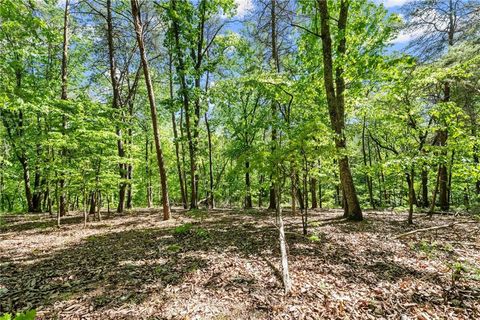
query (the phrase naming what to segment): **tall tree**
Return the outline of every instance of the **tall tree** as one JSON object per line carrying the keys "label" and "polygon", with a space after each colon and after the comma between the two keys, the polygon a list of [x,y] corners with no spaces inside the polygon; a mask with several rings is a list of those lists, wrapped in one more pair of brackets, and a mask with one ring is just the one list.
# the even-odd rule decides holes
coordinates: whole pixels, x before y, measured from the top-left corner
{"label": "tall tree", "polygon": [[[68,80],[68,59],[69,31],[68,27],[69,11],[69,0],[66,0],[65,3],[64,15],[63,38],[62,54],[61,75],[61,99],[65,101],[68,100],[67,90]],[[57,224],[59,227],[61,216],[66,215],[67,208],[65,188],[65,178],[61,176],[59,185],[60,189],[59,209],[57,219]],[[62,120],[62,134],[65,135],[66,125],[66,117],[67,116],[63,115]],[[66,156],[65,148],[63,148],[62,152],[62,158]]]}
{"label": "tall tree", "polygon": [[158,126],[157,112],[153,86],[150,74],[148,62],[144,42],[143,26],[141,20],[139,5],[137,0],[131,0],[131,8],[135,31],[141,59],[150,107],[154,139],[160,178],[162,196],[163,214],[163,220],[169,220],[171,215],[170,211],[170,207],[168,191],[168,186],[165,166],[161,144]]}
{"label": "tall tree", "polygon": [[[350,219],[359,221],[363,219],[362,211],[360,205],[353,180],[346,150],[345,123],[345,87],[344,70],[340,61],[334,68],[333,59],[333,51],[330,27],[332,18],[329,13],[328,2],[323,0],[317,0],[318,7],[320,15],[323,63],[324,84],[326,93],[331,125],[332,129],[335,133],[335,142],[338,158],[340,178],[345,198],[345,214]],[[338,59],[341,60],[346,52],[346,47],[347,43],[346,34],[349,4],[348,0],[341,0],[339,16],[337,24],[337,33],[339,38],[338,45],[336,50]]]}

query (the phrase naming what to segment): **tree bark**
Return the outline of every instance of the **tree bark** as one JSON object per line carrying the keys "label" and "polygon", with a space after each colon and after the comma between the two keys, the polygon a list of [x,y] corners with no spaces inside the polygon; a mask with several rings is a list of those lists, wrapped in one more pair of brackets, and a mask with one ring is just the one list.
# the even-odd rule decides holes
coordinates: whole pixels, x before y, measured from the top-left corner
{"label": "tree bark", "polygon": [[153,88],[148,65],[148,61],[145,50],[143,35],[143,29],[137,0],[131,0],[132,16],[133,16],[135,31],[141,59],[148,96],[150,107],[155,145],[160,178],[162,193],[163,215],[163,219],[166,220],[170,219],[170,207],[168,193],[168,187],[166,173],[161,144],[158,126],[157,113]]}
{"label": "tree bark", "polygon": [[424,166],[422,169],[421,175],[422,195],[422,207],[424,208],[428,208],[429,204],[428,193],[428,172],[426,167]]}
{"label": "tree bark", "polygon": [[34,212],[34,208],[33,199],[30,182],[30,175],[28,163],[27,158],[22,156],[23,157],[20,157],[21,166],[22,164],[24,182],[26,199],[27,203],[28,212]]}
{"label": "tree bark", "polygon": [[[190,166],[190,186],[191,190],[190,203],[190,209],[198,208],[198,204],[196,182],[196,156],[195,147],[192,134],[192,129],[190,113],[190,98],[188,93],[188,89],[185,72],[185,62],[183,53],[180,42],[180,27],[177,19],[174,15],[172,18],[172,29],[174,36],[177,64],[176,68],[179,75],[181,92],[183,96],[183,105],[185,113],[185,120],[189,150]],[[170,3],[172,11],[176,11],[176,0],[171,0]]]}
{"label": "tree bark", "polygon": [[[365,114],[363,119],[362,134],[362,152],[365,169],[367,169],[367,161],[366,142],[366,137],[365,133],[366,127],[366,116]],[[373,186],[372,179],[369,173],[367,172],[365,176],[368,191],[369,197],[370,205],[372,209],[375,209],[375,204],[373,196]],[[369,152],[370,154],[370,149]]]}
{"label": "tree bark", "polygon": [[409,207],[408,224],[413,224],[413,207],[415,203],[416,199],[415,200],[414,185],[414,169],[412,168],[410,172],[411,173],[407,173],[407,181],[409,181],[408,185],[409,189]]}
{"label": "tree bark", "polygon": [[287,244],[285,235],[281,204],[281,196],[280,189],[278,186],[276,189],[276,201],[277,199],[276,210],[279,232],[279,237],[281,257],[282,275],[284,287],[284,291],[286,295],[290,292],[292,287],[292,283],[289,274],[288,258],[287,249]]}
{"label": "tree bark", "polygon": [[[62,58],[61,73],[61,79],[62,83],[61,88],[61,99],[65,101],[68,99],[67,93],[68,77],[67,68],[68,70],[68,44],[69,46],[68,37],[69,0],[65,1],[64,15],[63,38]],[[62,176],[59,181],[60,187],[59,209],[58,212],[59,216],[57,220],[59,226],[60,224],[60,217],[66,215],[68,208],[67,209],[65,186],[65,178],[62,173]],[[65,135],[66,125],[66,118],[63,114],[62,125],[62,134]],[[61,153],[63,159],[66,155],[66,150],[63,147]]]}
{"label": "tree bark", "polygon": [[245,163],[245,180],[246,192],[244,204],[244,208],[246,209],[250,209],[253,207],[252,202],[251,190],[250,171],[250,163],[251,162],[247,161]]}
{"label": "tree bark", "polygon": [[417,206],[417,199],[414,187],[414,171],[412,170],[411,172],[406,174],[406,179],[409,192],[410,193],[411,188],[412,190],[412,200],[415,206],[416,204]]}
{"label": "tree bark", "polygon": [[[106,18],[107,26],[107,39],[109,63],[109,68],[113,94],[112,101],[112,108],[117,111],[120,107],[120,94],[119,81],[120,73],[116,66],[115,55],[115,49],[113,41],[114,37],[113,32],[112,3],[111,0],[107,0],[106,3],[107,14]],[[122,213],[125,208],[125,196],[126,188],[127,168],[126,164],[120,161],[119,166],[119,172],[121,181],[119,187],[119,197],[118,195],[119,202],[117,208],[117,213]],[[125,158],[125,152],[122,137],[122,132],[118,125],[116,125],[117,143],[118,156],[121,158]]]}
{"label": "tree bark", "polygon": [[210,124],[209,124],[207,112],[206,112],[204,118],[205,116],[205,122],[207,131],[208,145],[209,170],[209,188],[207,198],[207,203],[210,209],[215,207],[215,202],[213,190],[214,188],[213,165],[212,152],[212,146],[211,133]]}
{"label": "tree bark", "polygon": [[317,179],[313,177],[310,180],[311,201],[311,208],[314,209],[318,208],[317,195],[316,196],[317,188]]}
{"label": "tree bark", "polygon": [[[330,35],[329,16],[327,1],[321,0],[317,0],[318,7],[320,12],[323,61],[324,66],[323,70],[325,87],[330,118],[331,122],[331,126],[335,133],[335,144],[338,156],[340,178],[345,196],[346,204],[346,214],[350,220],[360,221],[363,220],[363,216],[350,169],[348,157],[345,153],[346,149],[346,139],[344,134],[345,126],[345,104],[344,100],[345,82],[343,76],[344,71],[341,66],[336,67],[335,72],[335,81],[333,74],[332,40]],[[348,12],[348,1],[342,0],[340,3],[340,15],[338,21],[338,33],[344,36],[338,42],[337,53],[341,59],[346,54],[346,39],[345,35],[346,31]]]}
{"label": "tree bark", "polygon": [[147,207],[150,208],[152,207],[152,185],[151,178],[150,159],[149,154],[150,142],[148,138],[148,132],[146,132],[145,151],[145,163],[146,163],[145,167],[146,187],[146,193]]}
{"label": "tree bark", "polygon": [[[275,72],[280,73],[280,61],[278,52],[277,37],[277,31],[276,0],[271,0],[270,5],[271,41],[272,58],[275,66]],[[269,197],[269,209],[274,210],[276,207],[276,194],[274,185],[272,181],[272,176],[270,176],[271,181]],[[276,148],[277,132],[276,125],[275,122],[272,126],[271,136],[272,144],[272,154]],[[273,118],[276,119],[276,114],[278,111],[277,105],[275,101],[272,101],[272,110]]]}
{"label": "tree bark", "polygon": [[[188,205],[187,202],[182,169],[180,161],[179,150],[178,134],[177,130],[175,113],[172,109],[171,113],[172,125],[174,138],[176,161],[178,175],[180,187],[182,203],[183,209],[187,209]],[[173,109],[173,101],[174,97],[173,90],[173,67],[172,54],[173,53],[169,52],[169,88],[171,104]]]}

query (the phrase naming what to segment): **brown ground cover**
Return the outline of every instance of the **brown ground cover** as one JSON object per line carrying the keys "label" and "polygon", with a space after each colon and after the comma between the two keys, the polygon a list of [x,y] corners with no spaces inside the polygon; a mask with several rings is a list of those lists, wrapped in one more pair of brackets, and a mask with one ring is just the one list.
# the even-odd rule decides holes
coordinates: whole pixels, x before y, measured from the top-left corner
{"label": "brown ground cover", "polygon": [[284,296],[279,271],[278,231],[271,212],[218,210],[190,213],[175,209],[172,220],[164,223],[158,210],[136,210],[126,215],[107,218],[100,222],[91,222],[84,229],[81,214],[67,216],[61,229],[55,228],[55,220],[45,215],[2,216],[0,227],[0,313],[36,308],[39,319],[480,319],[480,223],[464,223],[441,229],[416,233],[398,240],[394,237],[410,230],[458,222],[471,222],[472,218],[436,215],[431,219],[418,215],[413,226],[406,225],[406,214],[387,212],[367,212],[365,222],[353,223],[338,219],[341,211],[315,211],[310,213],[310,237],[301,235],[301,218],[285,212],[290,268],[293,285],[292,295]]}

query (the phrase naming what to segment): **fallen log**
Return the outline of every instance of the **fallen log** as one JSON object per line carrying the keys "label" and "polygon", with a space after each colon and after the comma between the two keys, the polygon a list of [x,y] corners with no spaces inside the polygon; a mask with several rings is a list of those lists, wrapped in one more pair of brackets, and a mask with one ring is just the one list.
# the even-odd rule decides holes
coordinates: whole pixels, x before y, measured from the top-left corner
{"label": "fallen log", "polygon": [[403,233],[394,237],[394,239],[397,239],[405,237],[413,234],[435,230],[447,228],[451,228],[455,226],[460,224],[479,223],[478,221],[462,221],[460,222],[456,222],[443,225],[425,228],[418,229]]}

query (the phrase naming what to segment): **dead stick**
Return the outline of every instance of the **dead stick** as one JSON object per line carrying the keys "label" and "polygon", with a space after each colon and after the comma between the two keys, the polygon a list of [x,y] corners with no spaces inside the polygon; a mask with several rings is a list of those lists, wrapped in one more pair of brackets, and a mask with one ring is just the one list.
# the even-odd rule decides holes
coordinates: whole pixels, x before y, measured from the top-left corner
{"label": "dead stick", "polygon": [[454,227],[455,225],[473,223],[478,223],[478,221],[466,221],[464,222],[457,222],[444,225],[426,228],[418,229],[401,234],[394,237],[394,239],[398,239],[404,237],[417,233],[446,228]]}

